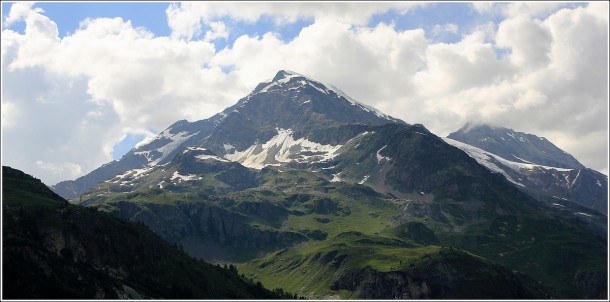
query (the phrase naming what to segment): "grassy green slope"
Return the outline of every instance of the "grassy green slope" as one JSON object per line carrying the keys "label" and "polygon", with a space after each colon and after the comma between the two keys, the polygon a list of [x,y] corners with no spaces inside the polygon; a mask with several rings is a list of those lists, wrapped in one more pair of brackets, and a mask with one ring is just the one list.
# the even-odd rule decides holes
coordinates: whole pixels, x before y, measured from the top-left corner
{"label": "grassy green slope", "polygon": [[91,209],[71,205],[51,191],[39,181],[20,171],[3,166],[3,297],[11,299],[49,299],[136,298],[234,298],[277,298],[281,297],[257,285],[244,280],[234,271],[229,271],[189,257],[179,249],[166,243],[144,226],[123,221]]}
{"label": "grassy green slope", "polygon": [[[392,198],[362,185],[328,181],[311,172],[292,170],[280,172],[275,169],[264,169],[259,176],[260,187],[216,196],[178,190],[140,189],[134,192],[114,194],[101,203],[98,208],[112,212],[122,211],[116,207],[127,203],[141,207],[140,212],[126,218],[144,221],[143,217],[154,211],[159,225],[167,225],[163,231],[181,225],[170,212],[175,210],[166,207],[184,208],[185,204],[204,205],[215,208],[232,217],[224,222],[239,221],[243,234],[259,234],[251,232],[270,232],[300,234],[308,239],[296,249],[285,252],[287,256],[301,249],[317,249],[324,245],[332,245],[337,236],[346,232],[354,231],[383,240],[400,240],[408,245],[400,247],[402,254],[408,254],[408,248],[431,244],[455,247],[484,257],[511,269],[517,270],[544,282],[553,297],[597,297],[603,294],[605,264],[603,240],[556,217],[537,212],[529,205],[524,205],[523,215],[503,215],[467,211],[478,201],[431,201],[420,195],[408,200]],[[203,246],[215,246],[220,248],[235,261],[241,262],[260,257],[263,253],[291,246],[302,241],[278,242],[271,240],[266,248],[254,248],[250,240],[260,241],[256,235],[230,241],[230,233],[201,242],[201,235],[172,237],[189,249],[199,249]],[[313,284],[304,281],[286,285],[287,289],[308,297],[321,297],[339,294],[345,297],[356,297],[356,293],[347,290],[333,291],[329,288],[342,272],[329,272],[326,267],[318,277],[317,283]],[[250,276],[270,286],[281,285],[302,273],[300,266],[289,266],[296,258],[286,263],[280,261],[273,271],[256,269],[258,274]],[[438,206],[440,213],[450,218],[446,222],[433,220],[428,214],[417,215],[403,211],[408,204],[420,204],[424,206]],[[375,242],[368,248],[374,252],[361,254],[373,261],[390,252],[379,248]],[[367,264],[347,262],[344,268],[365,268]],[[242,268],[250,272],[255,266],[246,263]],[[497,203],[505,192],[499,191]],[[509,203],[519,202],[508,196]],[[589,288],[589,293],[583,293],[583,288]],[[408,260],[397,258],[398,263]]]}
{"label": "grassy green slope", "polygon": [[[172,175],[187,158],[178,159],[150,178],[142,178],[134,192],[104,194],[106,183],[84,198],[84,203],[96,204],[99,208],[124,218],[142,221],[171,242],[181,242],[191,252],[206,246],[213,246],[223,251],[216,253],[227,256],[224,260],[243,262],[297,244],[303,247],[332,242],[339,234],[354,231],[370,236],[401,240],[412,246],[437,245],[457,247],[533,277],[545,283],[554,298],[604,297],[606,291],[607,249],[604,241],[567,216],[561,216],[545,211],[538,201],[517,189],[500,175],[491,173],[463,152],[447,144],[421,126],[385,125],[368,128],[368,133],[359,135],[345,144],[333,167],[311,168],[317,172],[296,169],[267,167],[246,179],[257,185],[243,190],[219,180],[219,171],[196,173],[196,179],[167,186],[162,190],[154,188],[159,181]],[[169,214],[177,208],[192,212],[185,204],[218,208],[214,215],[223,218],[212,223],[200,217],[179,219]],[[294,240],[285,240],[268,234],[292,234]],[[124,209],[126,204],[137,205],[140,209],[132,213]],[[333,174],[347,182],[332,182]],[[379,251],[374,248],[370,258],[375,260]],[[219,229],[232,229],[240,232],[216,232]],[[265,237],[265,245],[255,245]],[[214,237],[205,237],[215,231]],[[241,171],[236,165],[232,170]]]}
{"label": "grassy green slope", "polygon": [[[351,149],[340,156],[342,160],[339,165],[343,170],[342,178],[357,182],[373,170],[379,173],[369,176],[365,182],[378,190],[397,194],[405,203],[400,208],[398,225],[390,232],[402,238],[406,238],[402,231],[408,223],[419,222],[434,232],[434,241],[447,246],[452,245],[475,253],[514,269],[527,273],[548,285],[553,295],[564,298],[593,297],[606,297],[607,249],[606,240],[585,227],[568,213],[560,215],[546,211],[541,203],[512,185],[500,175],[491,173],[466,154],[447,144],[422,128],[393,125],[387,125],[373,129],[376,133],[364,136],[358,141],[354,141]],[[384,182],[377,179],[384,176]],[[379,159],[384,157],[392,160]]]}
{"label": "grassy green slope", "polygon": [[[403,241],[355,232],[345,232],[329,240],[309,244],[278,252],[263,258],[239,266],[240,270],[248,276],[261,281],[265,286],[277,285],[311,298],[321,299],[338,298],[348,299],[355,298],[375,299],[386,298],[402,299],[417,298],[529,298],[544,297],[544,292],[534,286],[525,285],[511,272],[505,268],[470,253],[437,246],[415,246]],[[498,291],[501,286],[505,290]]]}

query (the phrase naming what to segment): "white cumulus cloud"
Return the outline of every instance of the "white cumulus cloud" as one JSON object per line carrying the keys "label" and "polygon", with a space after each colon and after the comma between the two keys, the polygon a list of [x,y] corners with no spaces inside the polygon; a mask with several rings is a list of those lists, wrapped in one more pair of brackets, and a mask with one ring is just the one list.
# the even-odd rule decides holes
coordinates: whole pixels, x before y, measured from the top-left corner
{"label": "white cumulus cloud", "polygon": [[253,23],[264,17],[270,18],[277,24],[292,23],[302,19],[309,19],[330,18],[344,23],[360,25],[365,25],[372,16],[392,10],[402,14],[416,7],[426,5],[425,3],[409,2],[361,2],[320,2],[237,2],[183,2],[170,5],[166,11],[169,25],[172,30],[173,37],[190,39],[202,33],[202,25],[226,17],[239,21]]}
{"label": "white cumulus cloud", "polygon": [[229,36],[229,33],[224,22],[218,21],[219,22],[214,22],[210,23],[211,30],[207,31],[204,38],[205,41],[213,41],[221,38],[226,40]]}
{"label": "white cumulus cloud", "polygon": [[[523,6],[497,3],[473,5],[480,13],[502,15],[500,23],[483,23],[468,33],[458,24],[446,23],[439,30],[460,33],[461,39],[455,43],[430,42],[422,28],[400,29],[391,22],[381,22],[372,27],[366,25],[373,15],[393,10],[404,14],[419,3],[252,3],[188,2],[168,5],[166,12],[172,33],[169,37],[157,36],[120,18],[84,19],[79,29],[67,36],[59,38],[56,24],[32,4],[13,5],[5,22],[26,22],[24,35],[5,28],[2,33],[2,98],[3,164],[12,164],[52,184],[85,173],[111,160],[113,146],[128,135],[154,136],[150,129],[164,129],[179,119],[198,120],[215,114],[249,93],[258,83],[270,78],[280,69],[293,70],[338,87],[354,98],[410,123],[421,123],[435,133],[444,136],[470,121],[491,123],[546,137],[590,167],[607,172],[608,122],[608,3],[593,3],[577,8],[542,4],[527,14]],[[239,36],[225,48],[217,51],[211,41],[229,38],[234,21],[254,23],[262,18],[272,19],[279,26],[302,19],[313,21],[287,42],[276,32]]]}

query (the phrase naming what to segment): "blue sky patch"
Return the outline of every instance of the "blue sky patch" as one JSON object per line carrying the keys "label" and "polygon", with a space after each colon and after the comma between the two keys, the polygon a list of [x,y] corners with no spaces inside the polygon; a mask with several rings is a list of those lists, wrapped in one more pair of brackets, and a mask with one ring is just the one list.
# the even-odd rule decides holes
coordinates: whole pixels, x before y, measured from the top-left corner
{"label": "blue sky patch", "polygon": [[[44,14],[52,20],[57,23],[60,37],[64,37],[73,33],[79,28],[79,23],[88,18],[111,18],[120,17],[124,20],[130,20],[133,27],[144,27],[155,34],[155,36],[168,36],[170,32],[165,11],[169,4],[168,2],[39,2],[34,6],[44,10]],[[2,7],[3,21],[9,13],[12,2],[2,2]],[[18,32],[23,33],[25,26],[24,22],[19,22],[10,26],[9,28]]]}
{"label": "blue sky patch", "polygon": [[139,142],[143,140],[146,136],[142,135],[140,135],[128,134],[122,141],[118,143],[113,147],[112,158],[113,160],[119,158],[125,154],[133,148]]}

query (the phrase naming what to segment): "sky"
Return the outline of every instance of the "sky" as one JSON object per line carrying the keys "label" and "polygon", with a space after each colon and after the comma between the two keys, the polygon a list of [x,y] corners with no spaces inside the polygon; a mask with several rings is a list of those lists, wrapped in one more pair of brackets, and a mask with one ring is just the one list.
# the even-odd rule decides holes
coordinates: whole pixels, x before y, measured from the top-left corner
{"label": "sky", "polygon": [[608,2],[444,2],[175,2],[2,2],[1,48],[2,52],[2,163],[32,174],[49,185],[81,176],[104,164],[120,157],[144,139],[154,136],[179,119],[194,121],[207,118],[232,105],[281,69],[291,70],[339,88],[353,98],[412,124],[420,123],[438,136],[445,136],[467,123],[486,123],[544,137],[574,156],[586,166],[608,174]]}

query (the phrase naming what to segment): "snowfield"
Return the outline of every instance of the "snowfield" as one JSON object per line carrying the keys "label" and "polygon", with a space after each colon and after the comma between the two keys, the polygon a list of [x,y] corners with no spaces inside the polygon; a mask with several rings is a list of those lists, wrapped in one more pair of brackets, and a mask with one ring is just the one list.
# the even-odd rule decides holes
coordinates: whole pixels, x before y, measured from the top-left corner
{"label": "snowfield", "polygon": [[305,138],[294,139],[293,134],[293,130],[276,128],[277,134],[268,141],[264,143],[255,144],[243,151],[224,155],[226,159],[239,162],[244,166],[257,169],[261,169],[267,165],[275,165],[294,161],[299,162],[317,162],[326,161],[335,157],[339,148],[343,145],[324,145],[310,141]]}

